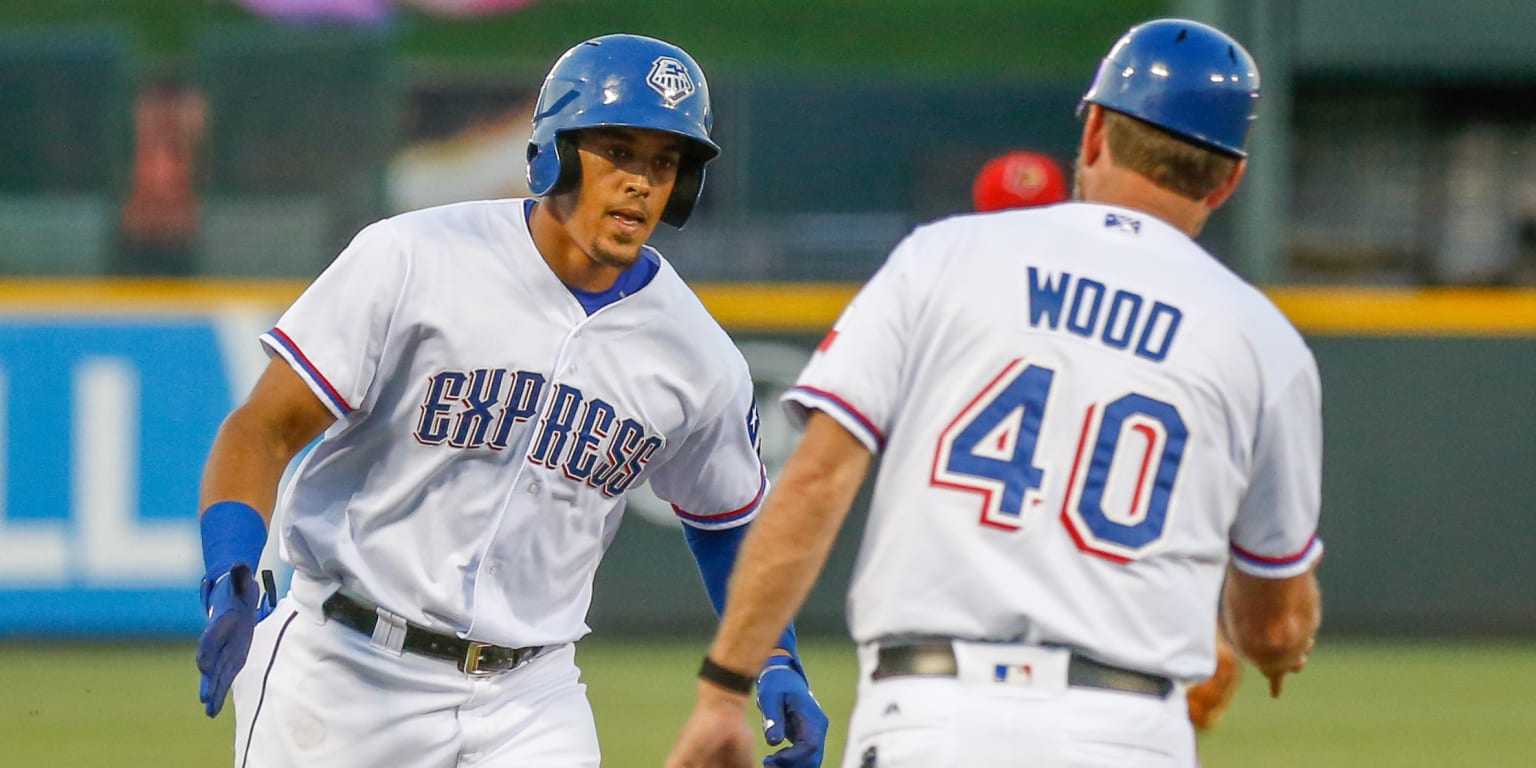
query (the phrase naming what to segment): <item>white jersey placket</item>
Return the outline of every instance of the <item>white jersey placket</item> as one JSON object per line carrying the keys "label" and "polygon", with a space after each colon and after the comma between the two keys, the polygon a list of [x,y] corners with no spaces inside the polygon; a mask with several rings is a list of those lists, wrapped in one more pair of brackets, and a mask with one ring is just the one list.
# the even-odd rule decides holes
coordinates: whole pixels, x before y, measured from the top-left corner
{"label": "white jersey placket", "polygon": [[548,485],[541,476],[543,467],[530,460],[530,454],[551,413],[556,389],[567,377],[577,374],[578,347],[586,328],[596,316],[603,312],[604,308],[591,315],[584,315],[572,326],[548,370],[533,426],[525,430],[519,439],[517,468],[500,508],[495,525],[478,555],[468,610],[471,621],[465,632],[466,637],[474,637],[478,613],[474,607],[479,601],[481,585],[486,578],[495,579],[499,574],[501,561],[496,554],[500,532],[509,515],[516,518],[516,507],[524,504],[536,507],[544,506],[549,496]]}

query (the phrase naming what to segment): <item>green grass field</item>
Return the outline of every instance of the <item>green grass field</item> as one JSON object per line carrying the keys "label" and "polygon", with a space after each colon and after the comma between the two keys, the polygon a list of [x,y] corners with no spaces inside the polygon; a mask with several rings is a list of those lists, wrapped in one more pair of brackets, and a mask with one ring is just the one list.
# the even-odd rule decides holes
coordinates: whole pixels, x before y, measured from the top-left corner
{"label": "green grass field", "polygon": [[[1248,669],[1237,701],[1220,726],[1201,741],[1201,753],[1207,768],[1389,766],[1393,768],[1464,766],[1536,766],[1536,645],[1323,642],[1306,673],[1290,680],[1281,700],[1268,699],[1260,676]],[[0,765],[57,768],[96,766],[151,768],[230,765],[231,719],[206,720],[196,699],[197,679],[190,645],[64,646],[0,645]],[[689,706],[700,641],[622,644],[612,639],[585,643],[580,655],[603,742],[606,767],[623,768],[658,765]],[[803,653],[820,698],[835,723],[828,755],[840,750],[855,677],[850,646],[842,641],[805,642]]]}

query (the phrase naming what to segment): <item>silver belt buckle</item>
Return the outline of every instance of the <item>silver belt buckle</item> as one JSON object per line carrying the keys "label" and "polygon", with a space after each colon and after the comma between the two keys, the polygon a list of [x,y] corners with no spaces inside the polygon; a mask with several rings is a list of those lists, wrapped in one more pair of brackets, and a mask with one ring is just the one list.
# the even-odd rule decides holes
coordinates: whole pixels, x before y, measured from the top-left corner
{"label": "silver belt buckle", "polygon": [[489,676],[494,671],[483,671],[479,668],[481,660],[481,650],[492,644],[475,641],[469,641],[465,656],[460,663],[460,669],[469,676]]}

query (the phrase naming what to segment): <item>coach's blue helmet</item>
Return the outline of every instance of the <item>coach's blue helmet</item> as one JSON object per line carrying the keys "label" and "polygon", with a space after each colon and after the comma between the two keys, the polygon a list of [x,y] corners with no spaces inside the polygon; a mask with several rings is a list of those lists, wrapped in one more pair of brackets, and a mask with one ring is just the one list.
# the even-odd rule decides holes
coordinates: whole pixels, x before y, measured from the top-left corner
{"label": "coach's blue helmet", "polygon": [[1238,157],[1246,157],[1245,144],[1250,126],[1255,117],[1260,85],[1258,67],[1249,53],[1234,39],[1212,26],[1184,19],[1157,19],[1131,28],[1116,43],[1103,60],[1083,101],[1132,116],[1207,147]]}
{"label": "coach's blue helmet", "polygon": [[568,132],[597,127],[629,127],[670,132],[690,140],[678,168],[674,189],[661,214],[661,221],[681,228],[694,209],[703,186],[706,164],[719,154],[719,147],[708,137],[713,123],[707,82],[698,64],[683,49],[663,41],[625,33],[594,38],[572,47],[554,65],[540,90],[527,152],[529,190],[538,197],[568,190],[579,178],[580,162]]}

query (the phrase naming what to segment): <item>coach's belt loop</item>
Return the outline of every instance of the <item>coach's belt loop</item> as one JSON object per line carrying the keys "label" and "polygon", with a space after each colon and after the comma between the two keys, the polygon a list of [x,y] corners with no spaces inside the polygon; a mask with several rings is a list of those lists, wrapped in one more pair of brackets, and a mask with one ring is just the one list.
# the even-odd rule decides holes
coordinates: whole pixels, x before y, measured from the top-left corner
{"label": "coach's belt loop", "polygon": [[382,608],[374,608],[378,619],[373,629],[371,640],[372,645],[398,656],[402,654],[406,634],[407,624],[404,618],[394,614]]}

